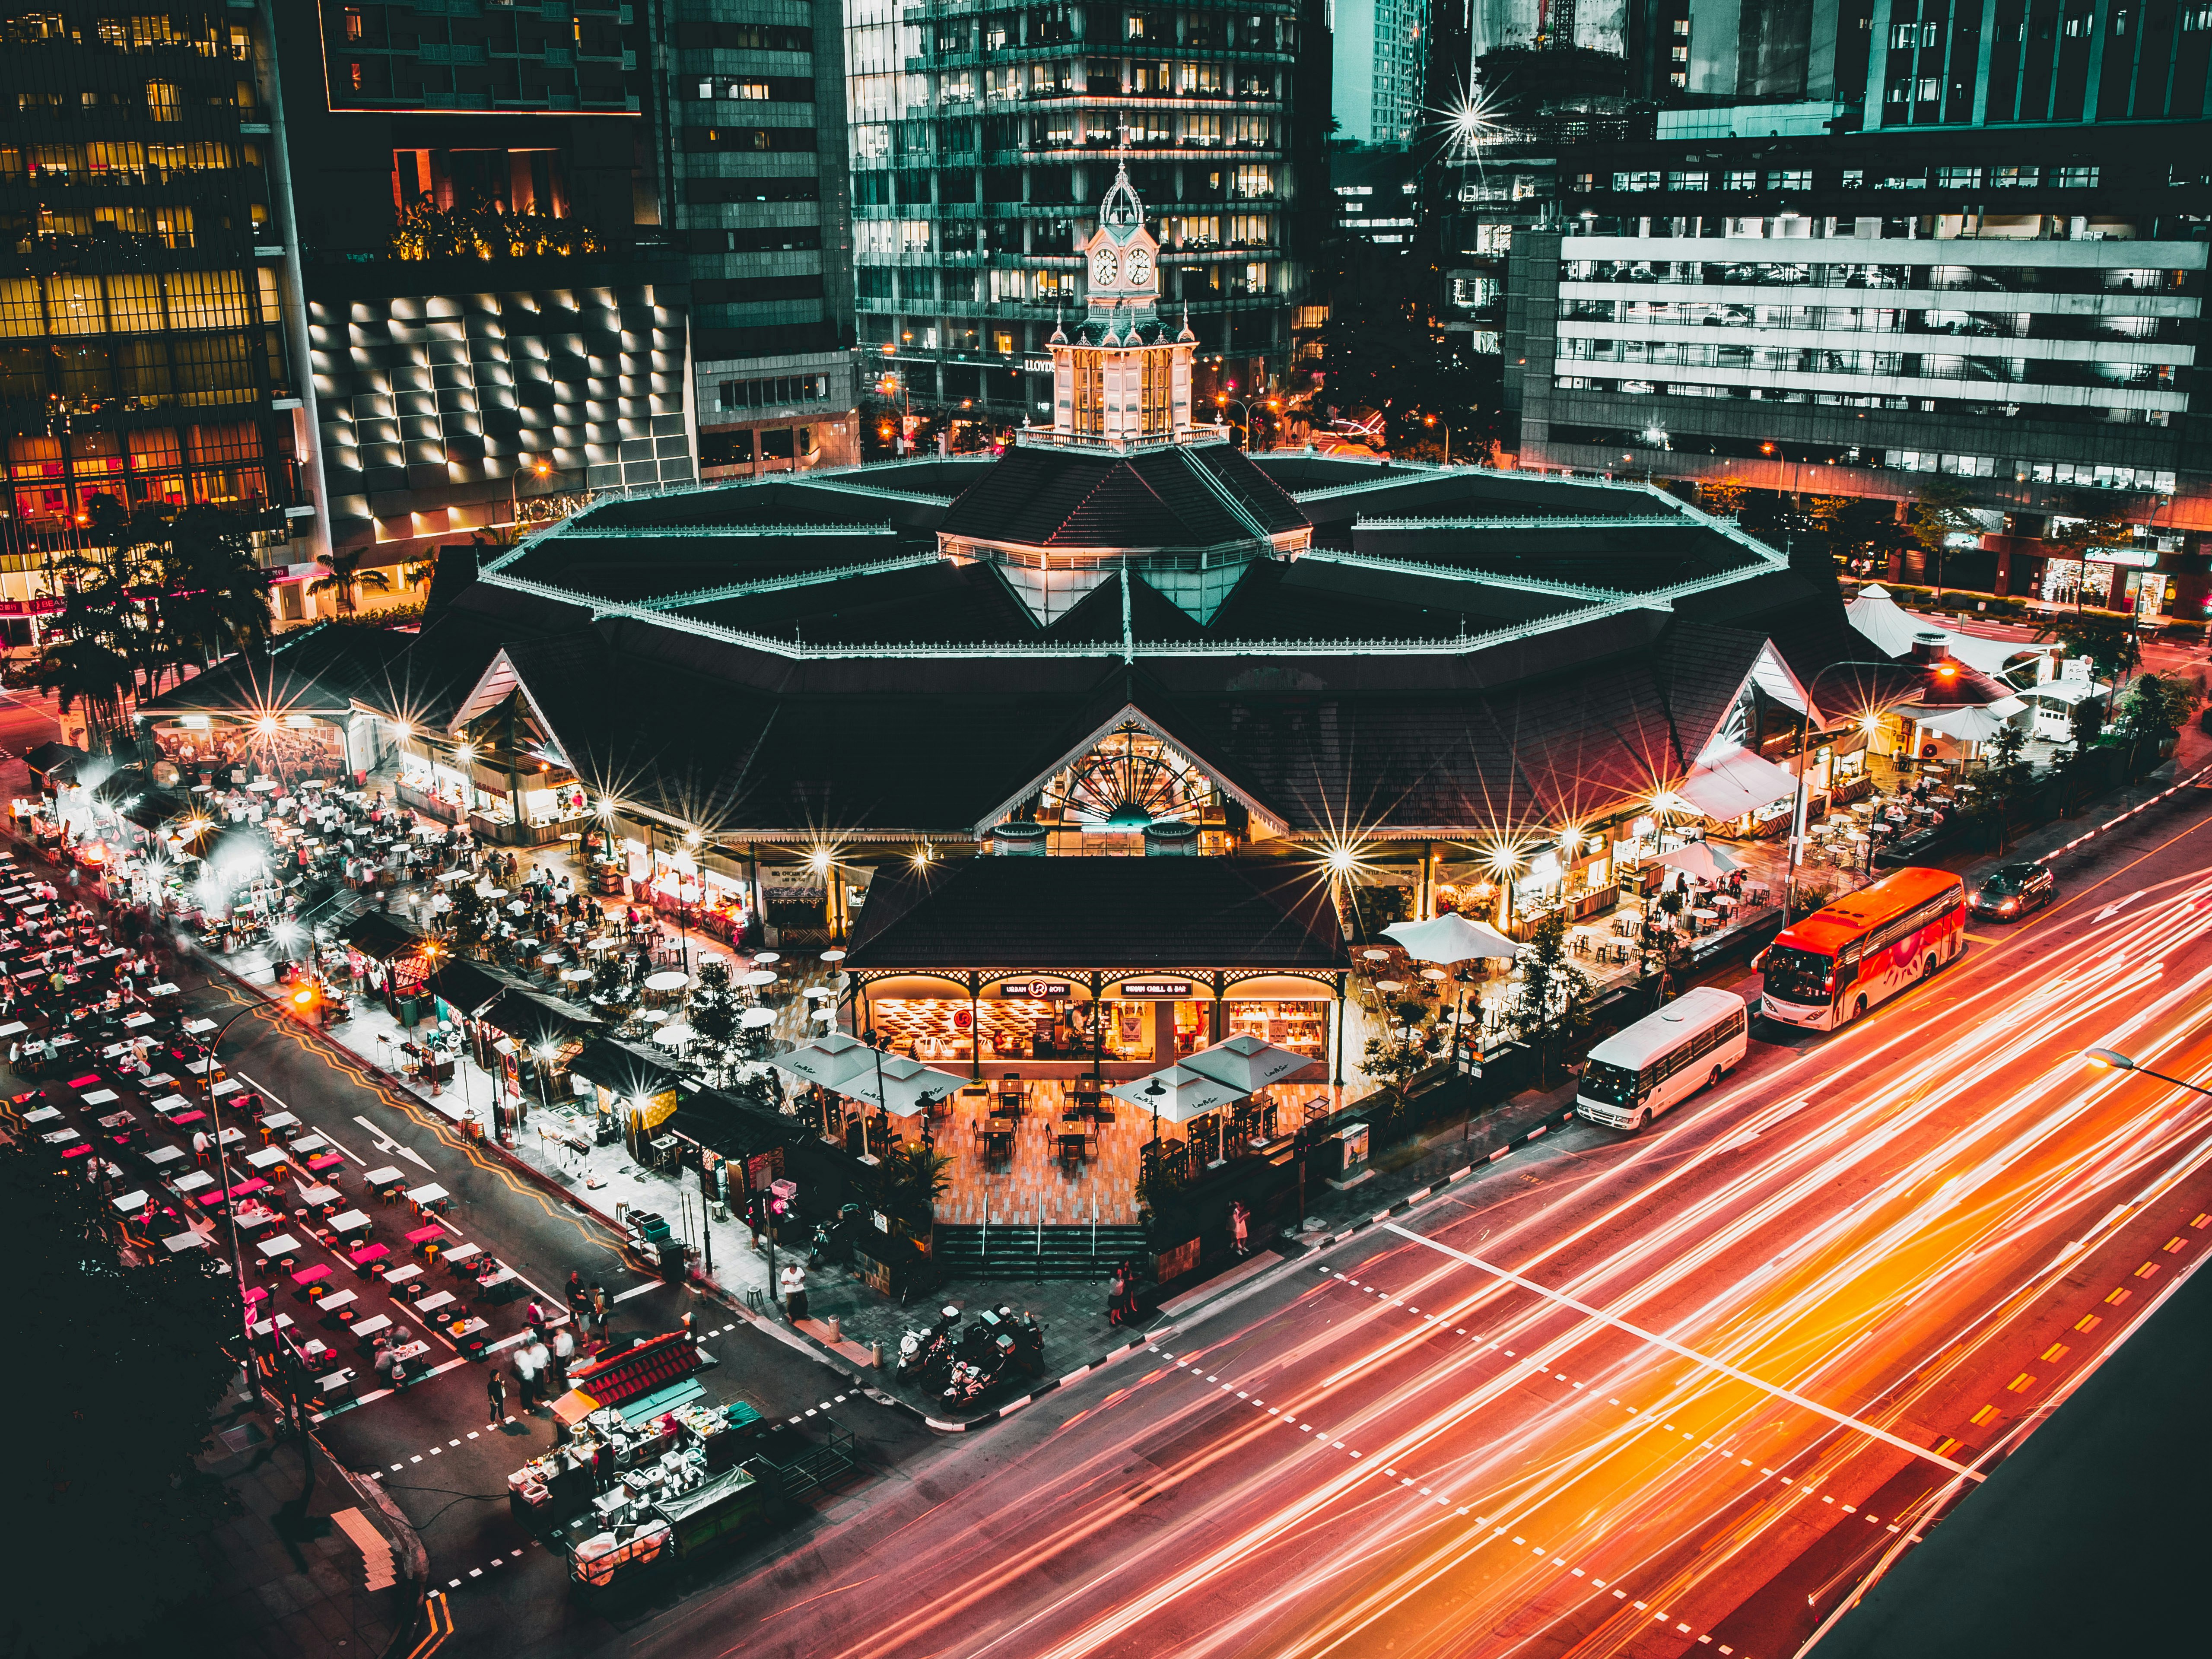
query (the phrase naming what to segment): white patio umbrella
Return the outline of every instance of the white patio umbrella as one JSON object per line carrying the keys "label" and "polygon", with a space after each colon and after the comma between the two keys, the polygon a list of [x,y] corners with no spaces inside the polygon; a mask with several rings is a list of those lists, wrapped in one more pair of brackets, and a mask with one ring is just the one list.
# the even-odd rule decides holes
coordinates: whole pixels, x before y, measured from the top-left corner
{"label": "white patio umbrella", "polygon": [[474,890],[479,897],[486,899],[496,899],[503,890],[489,880],[479,880]]}
{"label": "white patio umbrella", "polygon": [[1316,1063],[1314,1060],[1248,1035],[1241,1035],[1184,1057],[1182,1067],[1247,1095]]}
{"label": "white patio umbrella", "polygon": [[647,977],[643,982],[645,988],[656,992],[665,992],[681,989],[690,982],[688,975],[677,969],[668,969],[655,973]]}
{"label": "white patio umbrella", "polygon": [[938,1098],[951,1094],[964,1085],[962,1077],[930,1067],[904,1055],[884,1054],[878,1067],[872,1064],[838,1085],[838,1091],[899,1116],[915,1116],[923,1112],[922,1097]]}
{"label": "white patio umbrella", "polygon": [[1708,841],[1693,842],[1656,856],[1650,862],[1669,866],[1698,878],[1714,882],[1744,866],[1742,861]]}
{"label": "white patio umbrella", "polygon": [[1427,921],[1399,923],[1383,930],[1384,937],[1393,939],[1413,959],[1447,965],[1466,960],[1487,957],[1514,959],[1518,949],[1515,942],[1489,925],[1452,912]]}
{"label": "white patio umbrella", "polygon": [[868,1045],[847,1032],[828,1031],[785,1054],[773,1058],[772,1064],[810,1083],[836,1090],[862,1069],[872,1069],[877,1056]]}
{"label": "white patio umbrella", "polygon": [[696,1035],[692,1027],[680,1021],[672,1021],[663,1025],[654,1033],[653,1040],[656,1043],[678,1050]]}
{"label": "white patio umbrella", "polygon": [[1986,742],[1993,738],[2009,723],[1992,711],[1991,707],[1969,705],[1933,718],[1922,720],[1917,722],[1923,732],[1932,732],[1964,742]]}
{"label": "white patio umbrella", "polygon": [[1107,1092],[1116,1097],[1152,1112],[1157,1123],[1159,1119],[1180,1124],[1243,1097],[1247,1091],[1176,1064],[1148,1076],[1119,1085]]}

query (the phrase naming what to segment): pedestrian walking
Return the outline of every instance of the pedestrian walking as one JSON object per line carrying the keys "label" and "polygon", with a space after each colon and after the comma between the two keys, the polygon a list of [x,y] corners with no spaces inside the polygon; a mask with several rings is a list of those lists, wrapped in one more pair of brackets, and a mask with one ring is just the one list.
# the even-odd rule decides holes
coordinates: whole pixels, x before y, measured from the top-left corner
{"label": "pedestrian walking", "polygon": [[605,1336],[609,1316],[609,1300],[607,1291],[603,1285],[595,1285],[591,1288],[590,1304],[599,1335]]}
{"label": "pedestrian walking", "polygon": [[780,1287],[787,1317],[794,1323],[806,1316],[806,1298],[805,1271],[796,1260],[786,1261],[780,1273]]}
{"label": "pedestrian walking", "polygon": [[1140,1279],[1139,1269],[1133,1259],[1122,1262],[1121,1268],[1124,1287],[1121,1306],[1121,1322],[1133,1324],[1140,1319],[1138,1298]]}
{"label": "pedestrian walking", "polygon": [[1241,1260],[1248,1255],[1248,1212],[1242,1200],[1234,1200],[1231,1206],[1231,1229],[1235,1254]]}
{"label": "pedestrian walking", "polygon": [[1123,1304],[1127,1291],[1127,1280],[1123,1268],[1117,1265],[1109,1280],[1108,1316],[1109,1324],[1118,1326],[1123,1320]]}
{"label": "pedestrian walking", "polygon": [[565,1292],[566,1301],[572,1316],[580,1324],[588,1309],[589,1302],[588,1292],[583,1284],[579,1271],[571,1270],[568,1279]]}
{"label": "pedestrian walking", "polygon": [[554,1333],[552,1346],[554,1367],[553,1376],[565,1390],[568,1386],[568,1376],[570,1364],[576,1352],[576,1342],[573,1330],[565,1325]]}
{"label": "pedestrian walking", "polygon": [[525,1348],[517,1352],[514,1361],[519,1387],[518,1413],[527,1413],[534,1408],[537,1383],[536,1371],[528,1350]]}
{"label": "pedestrian walking", "polygon": [[495,1369],[488,1372],[486,1382],[489,1408],[488,1427],[495,1429],[499,1427],[505,1414],[506,1394],[504,1376],[501,1370]]}

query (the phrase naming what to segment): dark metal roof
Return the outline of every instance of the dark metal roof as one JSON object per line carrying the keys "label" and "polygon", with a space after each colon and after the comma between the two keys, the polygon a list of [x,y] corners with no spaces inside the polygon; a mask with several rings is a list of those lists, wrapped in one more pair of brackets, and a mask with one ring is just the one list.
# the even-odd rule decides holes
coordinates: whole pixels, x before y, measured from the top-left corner
{"label": "dark metal roof", "polygon": [[1128,549],[1205,548],[1254,542],[1255,536],[1246,514],[1269,535],[1302,528],[1308,521],[1295,501],[1237,450],[1218,443],[1170,446],[1121,456],[1098,451],[1017,446],[964,492],[946,513],[940,529],[948,536],[1038,547]]}
{"label": "dark metal roof", "polygon": [[265,655],[236,653],[204,672],[139,705],[143,714],[162,715],[188,713],[221,714],[301,714],[342,717],[349,712],[352,699],[380,683],[393,663],[415,643],[416,635],[366,624],[328,623],[280,635]]}
{"label": "dark metal roof", "polygon": [[1214,858],[977,858],[935,872],[879,873],[860,916],[845,965],[853,969],[1036,969],[1044,970],[1248,969],[1330,970],[1348,961],[1325,880],[1304,866]]}
{"label": "dark metal roof", "polygon": [[380,911],[367,911],[343,921],[337,930],[337,938],[363,955],[387,962],[420,944],[420,935],[388,915]]}
{"label": "dark metal roof", "polygon": [[465,960],[449,961],[424,981],[426,988],[467,1017],[477,1015],[512,988],[511,982],[495,974],[484,964]]}

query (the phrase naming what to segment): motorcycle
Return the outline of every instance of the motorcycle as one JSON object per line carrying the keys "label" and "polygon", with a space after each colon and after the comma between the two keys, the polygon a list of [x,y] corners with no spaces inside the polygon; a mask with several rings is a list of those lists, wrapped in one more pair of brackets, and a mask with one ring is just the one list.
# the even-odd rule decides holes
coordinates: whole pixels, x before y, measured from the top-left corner
{"label": "motorcycle", "polygon": [[942,1396],[946,1406],[957,1407],[974,1403],[1000,1381],[1013,1361],[1017,1345],[1012,1334],[1002,1332],[994,1337],[984,1357],[977,1361],[955,1364]]}
{"label": "motorcycle", "polygon": [[908,1329],[901,1337],[895,1375],[902,1381],[918,1379],[933,1382],[943,1375],[953,1361],[955,1333],[959,1316],[958,1307],[948,1305],[942,1309],[936,1322],[924,1329]]}

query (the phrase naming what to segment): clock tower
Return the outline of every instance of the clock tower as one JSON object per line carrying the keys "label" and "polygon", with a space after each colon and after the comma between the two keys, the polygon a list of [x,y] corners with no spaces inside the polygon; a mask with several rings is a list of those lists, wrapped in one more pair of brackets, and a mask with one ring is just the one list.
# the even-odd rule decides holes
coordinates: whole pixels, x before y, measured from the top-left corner
{"label": "clock tower", "polygon": [[1191,370],[1196,340],[1187,325],[1171,332],[1159,319],[1158,247],[1123,163],[1101,204],[1097,228],[1083,248],[1089,299],[1085,316],[1072,337],[1057,327],[1049,343],[1054,362],[1054,435],[1060,441],[1091,441],[1116,450],[1185,441],[1191,435]]}

